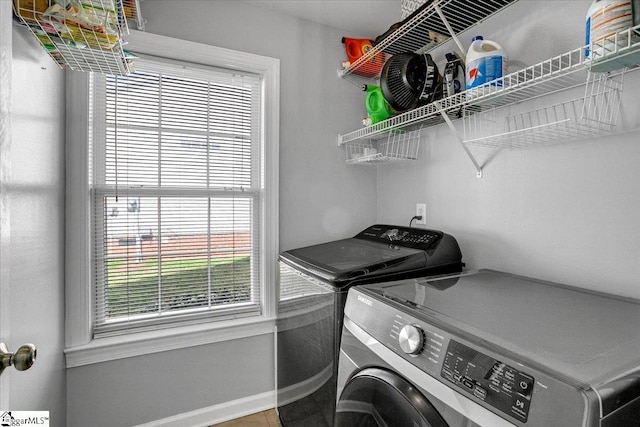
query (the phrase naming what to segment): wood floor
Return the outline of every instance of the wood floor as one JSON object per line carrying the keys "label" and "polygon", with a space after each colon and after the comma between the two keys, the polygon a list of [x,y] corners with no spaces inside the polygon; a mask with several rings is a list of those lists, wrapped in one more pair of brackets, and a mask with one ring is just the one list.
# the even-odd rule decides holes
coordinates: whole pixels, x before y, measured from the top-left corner
{"label": "wood floor", "polygon": [[215,427],[281,427],[276,411],[272,409],[267,411],[261,412],[226,422],[216,424]]}

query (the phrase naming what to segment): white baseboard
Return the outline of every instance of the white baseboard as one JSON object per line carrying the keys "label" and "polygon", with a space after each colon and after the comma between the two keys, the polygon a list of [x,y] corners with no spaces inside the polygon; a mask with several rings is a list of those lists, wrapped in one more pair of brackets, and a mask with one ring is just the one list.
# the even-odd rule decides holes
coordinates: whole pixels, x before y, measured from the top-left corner
{"label": "white baseboard", "polygon": [[274,408],[275,400],[275,392],[271,391],[260,394],[188,412],[176,415],[136,426],[134,427],[166,427],[178,425],[188,427],[207,427],[212,425],[266,410]]}

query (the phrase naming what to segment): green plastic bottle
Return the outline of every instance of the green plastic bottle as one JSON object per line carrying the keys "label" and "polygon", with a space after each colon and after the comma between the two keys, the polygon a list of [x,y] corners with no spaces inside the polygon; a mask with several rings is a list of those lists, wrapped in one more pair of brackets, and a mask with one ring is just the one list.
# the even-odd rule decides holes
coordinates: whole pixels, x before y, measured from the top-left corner
{"label": "green plastic bottle", "polygon": [[362,90],[367,92],[365,100],[365,105],[368,113],[368,117],[363,119],[363,126],[369,126],[384,120],[393,115],[394,111],[385,99],[379,86],[364,84],[366,85],[362,85]]}

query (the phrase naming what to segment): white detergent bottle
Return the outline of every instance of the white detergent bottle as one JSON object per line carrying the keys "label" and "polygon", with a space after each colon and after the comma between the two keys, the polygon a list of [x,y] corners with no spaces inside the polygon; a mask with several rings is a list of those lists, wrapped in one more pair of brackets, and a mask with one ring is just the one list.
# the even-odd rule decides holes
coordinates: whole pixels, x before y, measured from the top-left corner
{"label": "white detergent bottle", "polygon": [[[503,80],[493,81],[506,75],[507,65],[507,58],[505,50],[496,42],[488,40],[484,40],[482,36],[475,36],[467,52],[466,59],[466,81],[467,97],[476,98],[494,92],[502,88],[503,84]],[[479,88],[478,87],[490,82],[493,82],[490,85]]]}
{"label": "white detergent bottle", "polygon": [[[612,50],[616,49],[615,44],[616,39],[614,37],[616,33],[627,29],[633,26],[633,9],[639,5],[634,5],[631,0],[594,0],[587,13],[586,20],[586,45],[588,46],[585,51],[585,57],[595,59],[606,54],[606,50]],[[624,46],[627,42],[621,35],[619,40],[620,47]]]}

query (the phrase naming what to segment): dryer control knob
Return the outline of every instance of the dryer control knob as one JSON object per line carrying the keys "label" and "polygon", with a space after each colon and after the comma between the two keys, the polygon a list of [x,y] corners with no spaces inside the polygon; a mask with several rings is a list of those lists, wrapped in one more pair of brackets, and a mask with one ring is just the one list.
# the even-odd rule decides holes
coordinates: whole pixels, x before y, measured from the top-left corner
{"label": "dryer control knob", "polygon": [[405,325],[401,330],[398,338],[400,347],[404,352],[410,355],[418,355],[423,349],[425,342],[425,337],[423,331],[419,327],[412,325]]}

